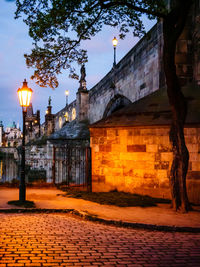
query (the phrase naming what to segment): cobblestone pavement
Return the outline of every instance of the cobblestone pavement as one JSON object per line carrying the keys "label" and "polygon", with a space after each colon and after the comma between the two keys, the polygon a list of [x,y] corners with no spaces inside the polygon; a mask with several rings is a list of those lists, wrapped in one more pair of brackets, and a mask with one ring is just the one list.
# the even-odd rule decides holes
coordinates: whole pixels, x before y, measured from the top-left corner
{"label": "cobblestone pavement", "polygon": [[66,214],[0,214],[0,266],[11,266],[15,267],[20,266],[87,266],[142,266],[192,266],[190,267],[200,266],[200,234],[182,233],[176,233],[153,231],[137,230],[104,225],[78,219]]}

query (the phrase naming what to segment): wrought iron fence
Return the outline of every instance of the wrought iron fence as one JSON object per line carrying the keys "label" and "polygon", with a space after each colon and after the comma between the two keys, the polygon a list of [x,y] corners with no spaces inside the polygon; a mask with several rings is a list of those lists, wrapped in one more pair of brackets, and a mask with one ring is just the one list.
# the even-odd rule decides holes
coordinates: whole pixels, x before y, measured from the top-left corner
{"label": "wrought iron fence", "polygon": [[[79,143],[76,139],[76,143],[71,141],[66,144],[66,142],[63,144],[54,143],[51,147],[49,155],[44,154],[42,157],[38,156],[42,153],[31,155],[30,151],[27,152],[26,161],[26,182],[52,182],[55,184],[64,184],[69,187],[78,187],[82,189],[90,191],[91,189],[91,150],[88,144],[80,141]],[[19,180],[20,166],[20,152],[18,155],[18,162],[14,157],[14,153],[0,153],[0,182],[11,182],[14,178]]]}
{"label": "wrought iron fence", "polygon": [[91,151],[90,147],[76,146],[67,146],[61,147],[54,147],[53,158],[53,181],[56,183],[63,183],[70,187],[81,187],[90,191],[91,189]]}

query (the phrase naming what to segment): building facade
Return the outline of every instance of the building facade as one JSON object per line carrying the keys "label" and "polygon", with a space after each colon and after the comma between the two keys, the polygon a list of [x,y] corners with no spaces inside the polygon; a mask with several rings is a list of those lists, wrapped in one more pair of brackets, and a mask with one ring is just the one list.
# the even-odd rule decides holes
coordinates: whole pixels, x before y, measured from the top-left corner
{"label": "building facade", "polygon": [[[171,122],[171,112],[166,94],[166,90],[160,90],[114,113],[110,116],[90,126],[90,142],[92,153],[92,190],[95,192],[106,192],[115,190],[140,194],[163,198],[171,198],[171,194],[169,186],[169,178],[173,157],[172,146],[169,137]],[[196,204],[200,204],[200,138],[200,92],[199,88],[185,87],[184,92],[187,99],[191,99],[188,104],[188,113],[184,131],[186,143],[189,153],[189,166],[187,176],[187,188],[189,201]]]}
{"label": "building facade", "polygon": [[20,145],[21,143],[21,134],[22,134],[20,129],[18,124],[18,127],[14,121],[12,124],[7,126],[5,130],[5,146],[8,147],[16,147]]}

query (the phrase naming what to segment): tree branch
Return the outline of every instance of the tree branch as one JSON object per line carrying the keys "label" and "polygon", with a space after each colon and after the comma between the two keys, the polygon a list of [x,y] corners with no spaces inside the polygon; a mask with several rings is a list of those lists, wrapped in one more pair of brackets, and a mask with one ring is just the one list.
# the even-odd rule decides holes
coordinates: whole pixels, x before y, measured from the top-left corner
{"label": "tree branch", "polygon": [[[96,17],[93,20],[87,27],[80,35],[78,40],[75,40],[73,45],[70,48],[67,53],[67,55],[66,60],[72,50],[81,42],[82,38],[92,26],[95,22],[97,22],[101,14],[102,10],[100,10]],[[64,52],[66,49],[67,48],[63,48],[57,56],[57,58],[61,56]],[[54,61],[53,59],[52,61]]]}
{"label": "tree branch", "polygon": [[150,11],[141,7],[139,7],[131,3],[126,2],[122,1],[118,1],[106,3],[104,3],[104,0],[100,0],[100,2],[99,2],[102,8],[103,9],[110,8],[116,6],[124,6],[128,7],[128,8],[139,12],[144,13],[148,15],[152,15],[160,18],[164,18],[167,16],[163,13],[159,12]]}

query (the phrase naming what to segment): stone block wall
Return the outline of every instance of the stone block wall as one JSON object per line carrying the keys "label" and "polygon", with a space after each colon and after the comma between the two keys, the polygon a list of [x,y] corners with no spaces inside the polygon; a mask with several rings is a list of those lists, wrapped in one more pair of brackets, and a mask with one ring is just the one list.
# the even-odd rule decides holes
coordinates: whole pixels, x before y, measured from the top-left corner
{"label": "stone block wall", "polygon": [[[63,127],[68,121],[70,122],[76,118],[79,121],[87,119],[91,124],[96,122],[104,117],[104,114],[110,103],[113,100],[119,95],[125,98],[131,102],[134,102],[165,86],[165,77],[163,67],[163,59],[162,55],[163,45],[162,22],[159,22],[119,61],[115,67],[111,69],[109,73],[92,88],[84,92],[78,91],[76,100],[56,113],[54,121],[55,125],[55,131],[57,131]],[[177,43],[176,56],[175,58],[177,71],[182,86],[195,80],[200,85],[200,77],[199,38],[199,6],[195,7],[195,12],[192,19],[190,15],[186,26]]]}
{"label": "stone block wall", "polygon": [[[91,128],[92,168],[92,189],[94,192],[115,190],[141,194],[164,198],[171,198],[169,187],[169,179],[168,179],[172,161],[172,152],[171,145],[169,141],[169,127],[130,127],[108,128]],[[186,128],[185,131],[186,142],[190,155],[189,167],[187,179],[187,185],[189,198],[191,202],[200,203],[200,128]]]}
{"label": "stone block wall", "polygon": [[89,115],[88,115],[90,123],[94,123],[102,118],[105,110],[111,99],[118,94],[123,96],[133,102],[157,90],[162,86],[161,82],[161,78],[163,70],[160,62],[162,50],[162,24],[158,23],[145,35],[109,73],[97,84],[89,91]]}

